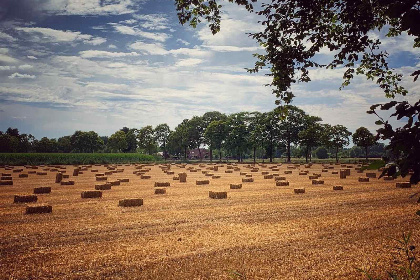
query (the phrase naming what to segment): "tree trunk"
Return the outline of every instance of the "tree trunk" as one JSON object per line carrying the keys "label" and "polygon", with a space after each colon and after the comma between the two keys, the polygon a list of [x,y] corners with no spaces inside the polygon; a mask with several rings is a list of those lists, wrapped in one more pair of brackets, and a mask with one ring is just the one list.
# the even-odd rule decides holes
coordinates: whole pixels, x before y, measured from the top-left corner
{"label": "tree trunk", "polygon": [[338,163],[338,145],[336,148],[336,163]]}
{"label": "tree trunk", "polygon": [[255,166],[256,160],[256,148],[254,145],[253,152],[254,164]]}
{"label": "tree trunk", "polygon": [[220,147],[219,152],[219,162],[223,161],[222,160],[222,152]]}
{"label": "tree trunk", "polygon": [[186,162],[187,156],[187,148],[185,145],[184,150],[184,159]]}
{"label": "tree trunk", "polygon": [[291,153],[290,151],[291,147],[290,136],[288,136],[287,141],[287,152],[288,162],[292,161],[291,160]]}
{"label": "tree trunk", "polygon": [[210,161],[212,162],[213,157],[212,150],[211,146],[209,150],[210,154]]}
{"label": "tree trunk", "polygon": [[237,160],[239,164],[240,161],[240,153],[237,154]]}
{"label": "tree trunk", "polygon": [[307,148],[306,147],[305,153],[306,163],[308,163],[308,161],[309,151],[308,153],[309,149]]}
{"label": "tree trunk", "polygon": [[201,151],[198,145],[199,157],[201,162],[202,160],[202,158]]}
{"label": "tree trunk", "polygon": [[365,147],[366,163],[367,161],[368,163],[368,146]]}

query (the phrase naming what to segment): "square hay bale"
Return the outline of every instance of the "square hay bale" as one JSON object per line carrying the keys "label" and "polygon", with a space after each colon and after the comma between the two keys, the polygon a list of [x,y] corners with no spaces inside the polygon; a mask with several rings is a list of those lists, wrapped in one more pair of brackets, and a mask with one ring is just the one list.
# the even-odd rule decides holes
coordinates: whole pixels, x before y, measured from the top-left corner
{"label": "square hay bale", "polygon": [[342,169],[340,169],[340,179],[346,179],[347,174],[346,170]]}
{"label": "square hay bale", "polygon": [[309,173],[305,171],[301,171],[300,173],[299,171],[299,175],[306,175]]}
{"label": "square hay bale", "polygon": [[180,182],[186,182],[187,174],[188,173],[180,173],[178,174]]}
{"label": "square hay bale", "polygon": [[318,179],[318,176],[316,175],[310,175],[309,177],[309,181],[310,180]]}
{"label": "square hay bale", "polygon": [[10,176],[1,176],[0,180],[10,181],[14,179]]}
{"label": "square hay bale", "polygon": [[214,166],[213,169],[213,171],[218,171],[218,166]]}
{"label": "square hay bale", "polygon": [[73,176],[78,176],[80,171],[80,170],[81,169],[77,168],[73,170]]}
{"label": "square hay bale", "polygon": [[143,199],[137,198],[133,198],[129,199],[124,199],[119,201],[119,206],[122,207],[135,207],[142,206],[143,204]]}
{"label": "square hay bale", "polygon": [[211,177],[215,174],[211,173],[207,173],[208,174],[204,174],[206,175],[204,176]]}
{"label": "square hay bale", "polygon": [[98,169],[91,169],[91,172],[95,173],[98,172]]}
{"label": "square hay bale", "polygon": [[13,181],[9,180],[5,181],[0,181],[0,185],[13,185]]}
{"label": "square hay bale", "polygon": [[63,185],[75,185],[75,181],[71,180],[67,181],[61,181],[60,184]]}
{"label": "square hay bale", "polygon": [[385,176],[383,177],[384,181],[391,181],[395,179],[391,176]]}
{"label": "square hay bale", "polygon": [[340,172],[336,171],[332,171],[333,176],[334,175],[336,175]]}
{"label": "square hay bale", "polygon": [[230,184],[230,189],[241,189],[242,188],[242,184]]}
{"label": "square hay bale", "polygon": [[36,172],[36,175],[40,175],[43,176],[47,175],[47,172]]}
{"label": "square hay bale", "polygon": [[63,174],[62,173],[58,173],[56,174],[55,183],[60,183],[61,182],[63,178]]}
{"label": "square hay bale", "polygon": [[174,175],[174,171],[167,171],[166,174],[169,175]]}
{"label": "square hay bale", "polygon": [[255,168],[251,169],[251,172],[258,172],[260,170],[258,168]]}
{"label": "square hay bale", "polygon": [[346,173],[346,176],[350,176],[351,175],[350,172],[351,171],[350,168],[345,168],[347,169],[344,169]]}
{"label": "square hay bale", "polygon": [[233,170],[225,170],[225,173],[233,173]]}
{"label": "square hay bale", "polygon": [[121,181],[119,180],[116,180],[108,182],[112,185],[110,186],[116,186],[120,185]]}
{"label": "square hay bale", "polygon": [[175,176],[174,175],[173,180],[178,180],[179,181],[180,180],[179,176]]}
{"label": "square hay bale", "polygon": [[312,185],[315,185],[324,184],[324,180],[312,180]]}
{"label": "square hay bale", "polygon": [[282,176],[277,176],[274,178],[275,180],[276,181],[286,180],[286,177]]}
{"label": "square hay bale", "polygon": [[24,173],[20,174],[19,173],[19,178],[27,178],[28,176],[28,174]]}
{"label": "square hay bale", "polygon": [[209,191],[209,197],[213,199],[227,199],[227,192],[217,192]]}
{"label": "square hay bale", "polygon": [[212,179],[218,179],[222,177],[219,175],[214,175],[213,174]]}
{"label": "square hay bale", "polygon": [[96,172],[95,177],[102,177],[106,175],[103,173],[97,173]]}
{"label": "square hay bale", "polygon": [[274,176],[272,174],[270,175],[264,175],[264,179],[273,179]]}
{"label": "square hay bale", "polygon": [[276,186],[289,186],[289,181],[276,181]]}
{"label": "square hay bale", "polygon": [[322,169],[322,172],[328,172],[328,169]]}
{"label": "square hay bale", "polygon": [[170,187],[170,182],[155,182],[154,185],[154,187]]}
{"label": "square hay bale", "polygon": [[234,171],[240,171],[240,169],[241,168],[238,167],[234,168]]}
{"label": "square hay bale", "polygon": [[32,170],[27,172],[29,173],[27,174],[36,174],[36,171]]}
{"label": "square hay bale", "polygon": [[359,177],[358,180],[360,182],[369,182],[369,178],[367,177]]}
{"label": "square hay bale", "polygon": [[284,174],[292,174],[292,171],[290,170],[286,170],[285,169]]}
{"label": "square hay bale", "polygon": [[33,191],[34,194],[42,194],[51,193],[51,187],[35,187]]}
{"label": "square hay bale", "polygon": [[81,192],[81,198],[101,198],[102,196],[102,191],[94,190],[96,191],[85,191]]}
{"label": "square hay bale", "polygon": [[2,173],[1,176],[8,176],[9,177],[13,175],[10,173]]}
{"label": "square hay bale", "polygon": [[368,172],[367,174],[366,172],[366,177],[371,178],[376,178],[376,173],[372,172]]}
{"label": "square hay bale", "polygon": [[15,195],[14,198],[14,203],[24,203],[37,202],[37,196],[35,195]]}
{"label": "square hay bale", "polygon": [[277,171],[278,173],[279,169],[280,168],[272,168],[272,171]]}
{"label": "square hay bale", "polygon": [[196,185],[205,185],[210,183],[210,181],[208,180],[196,180]]}
{"label": "square hay bale", "polygon": [[197,172],[197,169],[191,169],[188,171],[193,172]]}
{"label": "square hay bale", "polygon": [[204,170],[203,169],[202,174],[206,174],[210,171],[207,170]]}
{"label": "square hay bale", "polygon": [[266,175],[270,173],[268,171],[264,171],[263,170],[262,175]]}
{"label": "square hay bale", "polygon": [[254,182],[254,179],[252,178],[242,178],[242,182]]}
{"label": "square hay bale", "polygon": [[409,182],[397,182],[396,185],[397,188],[411,188],[411,183]]}
{"label": "square hay bale", "polygon": [[141,175],[140,178],[143,179],[151,179],[151,176],[149,175]]}
{"label": "square hay bale", "polygon": [[160,188],[154,190],[156,191],[153,193],[158,194],[166,194],[166,189],[158,189]]}
{"label": "square hay bale", "polygon": [[252,177],[252,174],[249,174],[245,175],[245,177],[250,178]]}
{"label": "square hay bale", "polygon": [[112,187],[110,183],[107,183],[103,184],[96,184],[95,186],[95,190],[111,190],[111,186]]}
{"label": "square hay bale", "polygon": [[129,178],[121,178],[123,179],[119,179],[119,180],[121,183],[125,183],[129,182]]}
{"label": "square hay bale", "polygon": [[39,214],[48,213],[52,213],[52,206],[48,205],[35,205],[33,206],[27,206],[26,209],[25,214]]}
{"label": "square hay bale", "polygon": [[339,185],[335,185],[334,187],[333,185],[333,190],[343,190],[343,186]]}
{"label": "square hay bale", "polygon": [[19,173],[23,171],[23,169],[15,169],[14,168],[13,173]]}
{"label": "square hay bale", "polygon": [[69,175],[67,174],[63,174],[63,179],[68,179],[69,177]]}
{"label": "square hay bale", "polygon": [[107,171],[103,173],[106,175],[111,175],[114,173],[111,171]]}
{"label": "square hay bale", "polygon": [[357,173],[363,173],[363,170],[359,169],[361,170],[357,170]]}
{"label": "square hay bale", "polygon": [[295,194],[301,194],[305,193],[305,188],[295,188],[294,191]]}

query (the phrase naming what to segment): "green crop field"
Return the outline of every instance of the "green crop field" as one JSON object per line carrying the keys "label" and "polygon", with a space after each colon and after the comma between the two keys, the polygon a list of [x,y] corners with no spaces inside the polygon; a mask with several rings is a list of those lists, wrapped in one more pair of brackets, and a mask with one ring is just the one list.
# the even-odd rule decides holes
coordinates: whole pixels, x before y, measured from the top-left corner
{"label": "green crop field", "polygon": [[98,164],[121,163],[150,162],[159,161],[155,156],[133,153],[0,153],[0,165],[30,165],[53,164]]}

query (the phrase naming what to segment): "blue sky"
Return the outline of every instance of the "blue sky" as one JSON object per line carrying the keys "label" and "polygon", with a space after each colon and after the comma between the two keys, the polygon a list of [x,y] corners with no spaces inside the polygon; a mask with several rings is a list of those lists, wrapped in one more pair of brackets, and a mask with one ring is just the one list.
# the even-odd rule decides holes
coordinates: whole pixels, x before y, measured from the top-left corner
{"label": "blue sky", "polygon": [[[178,23],[173,1],[160,0],[6,0],[0,3],[0,130],[4,131],[9,126],[19,128],[20,132],[30,133],[37,137],[58,137],[71,134],[76,130],[93,130],[102,135],[109,135],[124,126],[139,128],[148,125],[167,123],[173,128],[184,119],[210,111],[216,110],[226,113],[257,110],[262,112],[274,109],[275,98],[264,84],[271,80],[262,74],[249,74],[243,69],[254,65],[253,53],[264,51],[244,33],[259,31],[258,18],[242,9],[227,3],[224,9],[221,32],[214,37],[204,23],[195,29]],[[300,107],[310,114],[320,116],[326,123],[346,125],[353,133],[360,125],[375,130],[375,117],[365,113],[371,104],[386,102],[384,95],[376,85],[362,77],[357,77],[349,87],[339,91],[343,69],[330,70],[318,69],[311,71],[312,82],[293,86],[296,97],[293,104]],[[413,83],[409,75],[419,64],[419,51],[412,48],[413,40],[410,36],[404,35],[398,38],[384,38],[383,46],[390,54],[390,65],[405,76],[403,83],[410,93],[405,99],[418,101],[419,84]],[[327,51],[322,51],[318,58],[321,62],[331,60],[332,54]],[[383,39],[384,32],[377,32],[370,35]]]}

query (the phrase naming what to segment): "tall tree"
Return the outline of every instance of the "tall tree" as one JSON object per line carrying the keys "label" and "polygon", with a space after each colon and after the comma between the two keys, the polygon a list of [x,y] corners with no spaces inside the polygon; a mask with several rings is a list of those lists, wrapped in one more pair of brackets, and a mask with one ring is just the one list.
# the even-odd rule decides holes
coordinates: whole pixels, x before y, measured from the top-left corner
{"label": "tall tree", "polygon": [[157,125],[154,130],[155,132],[155,138],[158,143],[163,150],[163,155],[165,160],[167,159],[168,155],[166,147],[167,142],[171,131],[169,127],[166,123]]}
{"label": "tall tree", "polygon": [[86,132],[80,131],[76,131],[70,138],[71,144],[75,152],[90,153],[92,153],[99,150],[103,147],[103,142],[96,132],[92,131]]}
{"label": "tall tree", "polygon": [[306,116],[304,120],[304,128],[298,134],[300,144],[305,147],[305,154],[306,162],[308,162],[308,157],[310,160],[312,148],[316,147],[322,143],[322,134],[324,129],[322,125],[318,123],[323,120],[319,117],[311,116]]}
{"label": "tall tree", "polygon": [[[226,122],[222,120],[213,120],[207,127],[205,133],[205,138],[207,143],[208,143],[210,150],[214,150],[215,149],[219,150],[219,159],[221,162],[222,156],[222,146],[227,136],[228,131]],[[210,161],[212,161],[213,157],[213,153],[210,153]]]}
{"label": "tall tree", "polygon": [[267,115],[259,112],[251,112],[249,118],[249,123],[248,127],[249,135],[249,142],[253,151],[253,159],[254,165],[256,162],[256,153],[257,149],[264,146],[264,141],[266,137],[266,132],[264,123]]}
{"label": "tall tree", "polygon": [[[208,126],[209,126],[211,122],[216,121],[225,121],[227,117],[226,116],[226,115],[217,111],[209,111],[211,112],[206,112],[202,117],[204,129],[205,132]],[[213,154],[213,148],[211,144],[210,146],[209,140],[204,135],[204,141],[209,147],[210,159],[212,162]]]}
{"label": "tall tree", "polygon": [[152,126],[148,125],[138,130],[137,139],[138,137],[138,144],[139,148],[146,150],[149,155],[151,155],[156,148],[156,142],[154,136],[154,131]]}
{"label": "tall tree", "polygon": [[238,162],[242,161],[244,153],[246,152],[249,146],[248,138],[249,136],[247,123],[248,119],[248,112],[242,112],[229,115],[227,121],[228,129],[228,133],[226,139],[225,146],[232,156],[233,155],[237,157]]}
{"label": "tall tree", "polygon": [[199,152],[199,156],[201,160],[202,158],[200,147],[204,142],[205,124],[202,117],[195,116],[190,120],[188,122],[188,132],[189,142],[190,148],[197,148]]}
{"label": "tall tree", "polygon": [[375,137],[368,129],[364,127],[359,127],[352,136],[353,143],[358,146],[363,147],[365,150],[366,162],[368,159],[368,148],[376,143]]}
{"label": "tall tree", "polygon": [[273,110],[273,111],[263,114],[262,124],[262,128],[264,131],[263,135],[265,135],[265,140],[268,145],[268,149],[270,161],[272,163],[273,159],[275,144],[278,140],[280,133],[280,120],[281,116],[277,110]]}
{"label": "tall tree", "polygon": [[168,141],[168,145],[170,149],[171,150],[175,151],[179,151],[180,150],[184,155],[184,160],[188,159],[187,158],[187,152],[189,145],[190,147],[189,136],[189,121],[188,119],[184,119],[175,129],[170,135]]}
{"label": "tall tree", "polygon": [[65,153],[69,153],[71,152],[73,148],[71,142],[71,136],[64,136],[59,138],[58,137],[57,144],[59,153],[60,152]]}
{"label": "tall tree", "polygon": [[323,140],[324,144],[328,147],[334,148],[336,161],[338,164],[338,154],[339,150],[343,148],[345,146],[349,145],[349,138],[352,134],[345,126],[341,125],[336,125],[332,126],[327,124],[325,126],[324,124],[325,131],[324,129]]}
{"label": "tall tree", "polygon": [[126,133],[123,131],[121,130],[116,132],[109,137],[107,145],[112,152],[121,152],[126,149],[127,149],[127,144]]}

